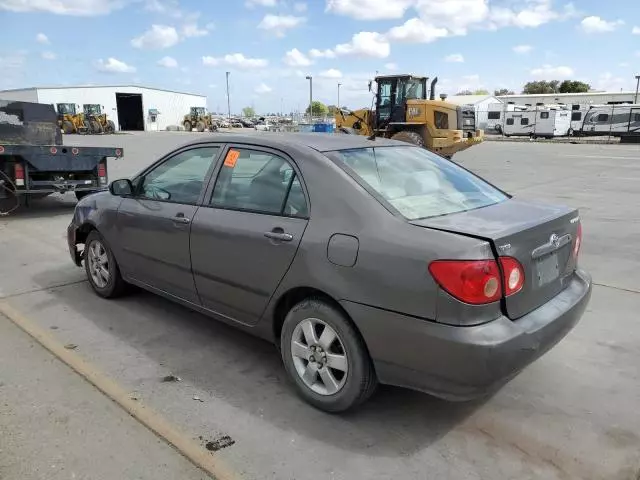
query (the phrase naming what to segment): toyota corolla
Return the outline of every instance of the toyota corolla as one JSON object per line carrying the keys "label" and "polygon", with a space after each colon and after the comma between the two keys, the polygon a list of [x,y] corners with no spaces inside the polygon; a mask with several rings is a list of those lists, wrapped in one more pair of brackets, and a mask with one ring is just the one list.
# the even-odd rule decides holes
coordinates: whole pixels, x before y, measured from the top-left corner
{"label": "toyota corolla", "polygon": [[114,181],[107,190],[80,200],[68,230],[69,253],[77,266],[84,265],[89,283],[98,296],[111,299],[124,293],[129,285],[136,285],[273,342],[280,351],[285,369],[298,393],[312,405],[330,412],[344,411],[364,402],[380,383],[407,387],[452,400],[471,399],[496,390],[564,337],[581,318],[591,294],[591,278],[577,265],[582,236],[579,212],[573,208],[519,200],[454,163],[418,147],[394,141],[346,135],[297,134],[244,135],[220,134],[209,140],[189,143],[163,157],[133,178]]}

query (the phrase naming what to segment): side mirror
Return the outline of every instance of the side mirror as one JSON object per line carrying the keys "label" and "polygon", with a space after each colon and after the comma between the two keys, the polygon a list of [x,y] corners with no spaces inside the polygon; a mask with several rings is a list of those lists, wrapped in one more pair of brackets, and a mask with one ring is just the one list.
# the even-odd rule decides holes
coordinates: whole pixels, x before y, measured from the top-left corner
{"label": "side mirror", "polygon": [[119,196],[125,196],[132,195],[134,190],[132,182],[128,179],[119,179],[112,182],[109,186],[109,191],[112,195]]}

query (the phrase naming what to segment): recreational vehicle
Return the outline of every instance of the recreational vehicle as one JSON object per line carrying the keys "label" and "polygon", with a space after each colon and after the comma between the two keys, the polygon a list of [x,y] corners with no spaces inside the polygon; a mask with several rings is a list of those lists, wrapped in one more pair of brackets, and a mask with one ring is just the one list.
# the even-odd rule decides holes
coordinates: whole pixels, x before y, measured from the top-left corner
{"label": "recreational vehicle", "polygon": [[543,107],[521,111],[506,112],[505,116],[504,133],[505,136],[529,136],[533,138],[541,137],[548,138],[567,135],[570,133],[571,123],[570,111],[565,109],[558,109]]}
{"label": "recreational vehicle", "polygon": [[619,137],[640,137],[640,104],[630,105],[611,105],[593,106],[584,114],[584,118],[580,129],[575,133],[586,136],[598,136],[609,135]]}
{"label": "recreational vehicle", "polygon": [[505,115],[509,112],[526,110],[527,107],[510,103],[495,103],[488,106],[487,115],[487,121],[485,131],[494,131],[498,133],[502,133],[505,120]]}

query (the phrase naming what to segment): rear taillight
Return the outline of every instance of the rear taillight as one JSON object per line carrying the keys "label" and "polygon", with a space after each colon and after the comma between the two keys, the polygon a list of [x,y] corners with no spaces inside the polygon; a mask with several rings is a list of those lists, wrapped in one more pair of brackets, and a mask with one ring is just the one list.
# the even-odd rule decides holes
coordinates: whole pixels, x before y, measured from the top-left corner
{"label": "rear taillight", "polygon": [[521,290],[524,284],[525,279],[523,267],[521,265],[515,258],[509,257],[500,257],[499,261],[502,268],[503,278],[503,283],[505,291],[505,296],[509,296],[514,294]]}
{"label": "rear taillight", "polygon": [[107,175],[106,171],[106,167],[104,163],[100,163],[98,166],[98,175],[100,184],[106,184],[106,179]]}
{"label": "rear taillight", "polygon": [[19,163],[15,163],[14,166],[14,174],[15,182],[16,186],[24,186],[25,184],[25,173],[23,165]]}
{"label": "rear taillight", "polygon": [[429,266],[429,271],[439,285],[446,291],[457,299],[470,304],[486,304],[499,300],[502,294],[500,272],[497,262],[493,260],[439,260],[432,262]]}
{"label": "rear taillight", "polygon": [[582,237],[582,230],[581,223],[578,223],[576,237],[573,248],[573,253],[574,259],[576,259],[577,260],[579,252],[581,247]]}

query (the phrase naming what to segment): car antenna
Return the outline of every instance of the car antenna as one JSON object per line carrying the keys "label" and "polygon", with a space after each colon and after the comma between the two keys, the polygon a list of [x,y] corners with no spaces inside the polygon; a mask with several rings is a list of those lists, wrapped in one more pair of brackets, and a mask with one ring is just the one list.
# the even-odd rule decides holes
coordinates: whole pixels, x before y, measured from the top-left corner
{"label": "car antenna", "polygon": [[[377,96],[377,92],[375,93],[374,93],[372,97],[371,108],[369,109],[370,115],[374,112],[373,111],[374,102]],[[372,128],[372,134],[366,139],[370,140],[375,141],[376,137],[376,133],[374,128]],[[372,83],[372,81],[369,81],[369,91],[371,91]],[[376,76],[376,86],[377,84],[377,78]]]}

